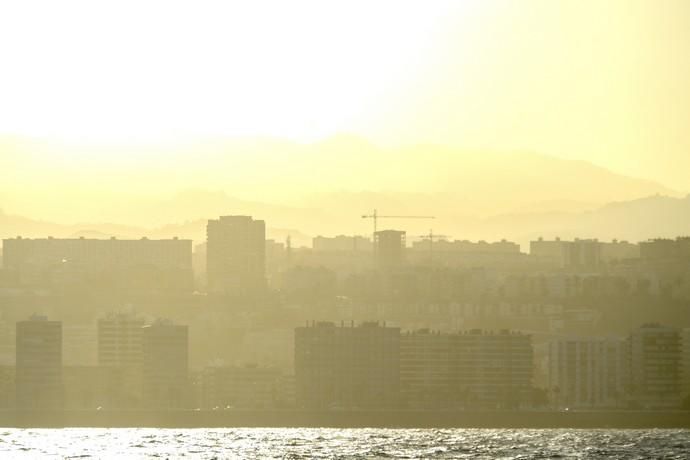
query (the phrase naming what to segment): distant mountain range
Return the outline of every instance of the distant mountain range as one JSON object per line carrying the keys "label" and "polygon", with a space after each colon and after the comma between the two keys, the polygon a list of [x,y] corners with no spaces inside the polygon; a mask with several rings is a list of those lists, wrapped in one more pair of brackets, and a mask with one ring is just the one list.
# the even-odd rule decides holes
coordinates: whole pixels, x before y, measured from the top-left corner
{"label": "distant mountain range", "polygon": [[489,234],[498,234],[503,229],[509,228],[511,237],[523,243],[541,236],[548,238],[560,237],[566,239],[579,238],[598,238],[604,240],[618,239],[636,242],[658,237],[672,238],[677,236],[690,235],[690,195],[683,198],[677,198],[657,195],[634,200],[610,203],[590,211],[567,213],[552,212],[540,213],[505,214],[482,220],[478,224],[477,231]]}
{"label": "distant mountain range", "polygon": [[612,202],[627,201],[658,194],[671,197],[683,195],[657,182],[625,176],[583,161],[576,161],[528,152],[506,153],[475,151],[432,145],[381,147],[356,136],[340,135],[310,144],[302,144],[278,139],[237,139],[201,142],[169,149],[146,147],[81,148],[74,154],[69,146],[53,147],[17,139],[0,143],[0,160],[5,159],[3,179],[0,183],[0,207],[13,214],[38,217],[55,222],[97,221],[151,227],[206,218],[213,215],[245,213],[265,218],[279,228],[300,228],[311,233],[369,232],[369,225],[355,224],[362,213],[375,209],[387,214],[431,214],[439,217],[438,225],[504,214],[574,212],[593,210]]}
{"label": "distant mountain range", "polygon": [[[355,136],[341,135],[308,145],[273,139],[239,139],[197,143],[170,150],[111,148],[107,151],[81,147],[82,161],[74,154],[61,157],[51,145],[16,139],[0,139],[0,166],[5,174],[0,185],[0,236],[106,237],[111,236],[165,238],[176,236],[204,241],[206,219],[221,215],[244,214],[267,220],[268,236],[282,241],[289,234],[295,244],[309,244],[311,235],[372,234],[372,221],[360,217],[377,209],[381,215],[431,215],[436,219],[380,219],[378,228],[407,229],[409,241],[432,230],[459,239],[511,239],[524,244],[538,236],[618,238],[636,241],[658,236],[671,236],[690,233],[690,198],[657,182],[624,176],[592,164],[528,152],[504,153],[463,150],[429,144],[386,149]],[[165,197],[165,190],[180,190]]]}
{"label": "distant mountain range", "polygon": [[[411,236],[433,225],[437,233],[450,234],[454,239],[493,240],[505,238],[521,243],[525,251],[529,241],[540,236],[547,238],[559,237],[569,239],[577,237],[607,240],[615,238],[635,242],[656,237],[673,237],[681,235],[690,235],[690,195],[680,198],[656,195],[634,200],[615,202],[590,210],[570,212],[551,211],[507,213],[484,218],[439,216],[435,221],[390,220],[384,225],[380,222],[379,227],[393,227],[407,230]],[[20,235],[27,237],[72,237],[105,238],[111,236],[126,238],[138,238],[144,236],[152,238],[169,238],[175,236],[194,239],[197,243],[204,240],[206,219],[202,218],[153,228],[105,223],[92,223],[65,225],[0,213],[0,236],[4,238]],[[235,207],[225,207],[226,197],[220,196],[217,209],[207,209],[210,219],[222,214],[254,213],[253,210],[261,210],[259,217],[267,219],[268,237],[283,241],[289,234],[296,245],[309,245],[311,236],[319,234],[355,233],[368,234],[371,223],[362,220],[360,215],[351,213],[347,216],[352,223],[348,228],[345,219],[341,219],[339,231],[329,233],[314,228],[319,219],[328,219],[336,214],[331,210],[314,211],[304,208],[285,208],[278,206],[260,205],[227,198]],[[287,218],[291,212],[304,221],[304,226],[298,229],[273,226],[274,217]],[[201,196],[195,195],[194,201],[199,200]]]}

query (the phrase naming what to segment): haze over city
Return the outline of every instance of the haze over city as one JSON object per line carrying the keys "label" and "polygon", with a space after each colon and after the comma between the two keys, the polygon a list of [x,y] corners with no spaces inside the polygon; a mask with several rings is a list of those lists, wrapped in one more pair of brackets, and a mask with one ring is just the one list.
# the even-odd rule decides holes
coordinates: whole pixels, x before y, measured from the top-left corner
{"label": "haze over city", "polygon": [[[0,4],[0,421],[10,453],[27,452],[36,457],[55,455],[246,457],[303,456],[450,458],[469,453],[486,456],[580,455],[583,445],[594,455],[682,456],[688,449],[690,381],[690,3],[685,1],[359,1],[42,2],[30,0]],[[387,429],[400,428],[392,442]]]}

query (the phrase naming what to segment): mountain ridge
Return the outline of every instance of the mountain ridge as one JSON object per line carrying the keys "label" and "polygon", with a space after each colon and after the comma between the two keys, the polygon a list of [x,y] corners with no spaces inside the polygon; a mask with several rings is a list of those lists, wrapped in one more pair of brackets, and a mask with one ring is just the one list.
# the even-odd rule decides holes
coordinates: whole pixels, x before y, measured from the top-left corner
{"label": "mountain ridge", "polygon": [[[450,233],[453,239],[494,240],[506,238],[517,242],[524,246],[537,237],[571,239],[577,237],[583,238],[616,239],[636,242],[658,237],[672,237],[690,234],[690,194],[682,198],[654,195],[633,200],[609,203],[596,209],[576,212],[560,212],[556,211],[498,214],[487,218],[442,216],[438,220],[421,222],[409,220],[395,222],[396,228],[407,229],[409,236],[424,230],[432,224],[436,233]],[[20,235],[26,237],[99,237],[114,236],[124,238],[170,238],[175,236],[194,239],[197,243],[204,240],[206,217],[152,227],[124,225],[115,223],[97,223],[63,224],[33,219],[23,216],[10,215],[0,211],[0,238],[11,238]],[[282,241],[289,234],[296,245],[309,245],[311,236],[343,234],[370,234],[370,223],[363,221],[359,215],[350,216],[351,227],[342,227],[336,232],[324,232],[317,229],[272,225],[272,215],[263,215],[254,217],[266,219],[268,224],[267,237]],[[311,210],[301,209],[302,213],[308,214]],[[379,228],[387,226],[380,223]]]}

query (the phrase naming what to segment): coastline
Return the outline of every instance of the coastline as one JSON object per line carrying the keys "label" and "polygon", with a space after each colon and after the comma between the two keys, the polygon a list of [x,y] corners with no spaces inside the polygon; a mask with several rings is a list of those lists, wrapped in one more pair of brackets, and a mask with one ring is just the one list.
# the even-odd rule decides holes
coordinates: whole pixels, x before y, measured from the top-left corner
{"label": "coastline", "polygon": [[623,429],[658,428],[690,428],[690,411],[570,411],[566,412],[548,411],[327,411],[301,410],[232,410],[210,411],[179,410],[161,411],[126,410],[112,411],[105,410],[93,411],[64,410],[60,411],[31,411],[5,410],[0,412],[0,428],[66,428],[70,427],[117,428],[228,428],[251,427],[280,428],[451,428],[574,428],[591,429],[600,428]]}

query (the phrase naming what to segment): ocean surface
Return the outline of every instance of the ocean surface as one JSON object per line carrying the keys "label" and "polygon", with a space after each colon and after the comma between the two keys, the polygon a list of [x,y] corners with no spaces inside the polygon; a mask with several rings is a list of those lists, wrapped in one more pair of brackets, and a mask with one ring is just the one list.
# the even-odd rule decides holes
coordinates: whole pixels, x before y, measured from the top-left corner
{"label": "ocean surface", "polygon": [[438,459],[487,458],[520,459],[543,458],[609,458],[642,459],[651,458],[690,459],[690,430],[640,430],[512,429],[298,429],[251,428],[233,429],[136,429],[66,428],[62,429],[0,429],[0,458],[160,458],[169,459],[184,458],[217,459],[232,458],[265,459],[271,458],[292,459],[331,458],[335,459],[404,458],[434,458]]}

